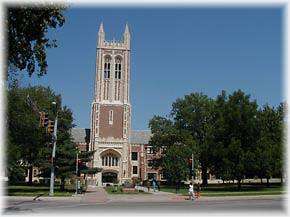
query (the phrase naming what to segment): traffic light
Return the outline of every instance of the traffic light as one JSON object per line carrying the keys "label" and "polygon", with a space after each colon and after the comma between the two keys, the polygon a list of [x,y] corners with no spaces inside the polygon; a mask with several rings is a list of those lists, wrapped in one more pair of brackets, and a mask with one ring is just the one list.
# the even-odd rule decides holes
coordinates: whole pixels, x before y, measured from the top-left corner
{"label": "traffic light", "polygon": [[54,131],[54,121],[48,120],[47,131],[48,133],[52,134]]}
{"label": "traffic light", "polygon": [[41,112],[39,113],[40,117],[40,125],[39,123],[40,127],[47,127],[48,125],[48,120],[49,122],[48,116],[49,115],[44,112]]}
{"label": "traffic light", "polygon": [[48,126],[49,118],[48,117],[48,113],[47,115],[44,111],[43,114],[44,112],[44,117],[43,126],[46,127]]}
{"label": "traffic light", "polygon": [[42,127],[44,126],[44,114],[46,113],[42,112],[39,112],[40,119],[39,120],[39,126]]}

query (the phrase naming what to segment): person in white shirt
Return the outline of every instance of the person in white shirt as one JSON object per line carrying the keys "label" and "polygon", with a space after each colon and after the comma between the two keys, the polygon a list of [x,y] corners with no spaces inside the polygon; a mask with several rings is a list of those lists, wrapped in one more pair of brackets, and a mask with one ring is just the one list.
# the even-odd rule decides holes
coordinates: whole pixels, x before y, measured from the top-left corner
{"label": "person in white shirt", "polygon": [[189,185],[189,194],[190,200],[194,200],[194,194],[193,189],[193,185],[191,182]]}

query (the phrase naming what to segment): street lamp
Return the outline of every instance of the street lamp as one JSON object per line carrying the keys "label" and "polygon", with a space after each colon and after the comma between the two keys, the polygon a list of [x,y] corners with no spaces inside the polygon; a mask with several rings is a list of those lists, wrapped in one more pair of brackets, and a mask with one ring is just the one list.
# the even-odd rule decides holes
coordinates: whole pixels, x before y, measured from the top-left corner
{"label": "street lamp", "polygon": [[55,172],[54,161],[56,149],[57,131],[57,123],[58,119],[57,104],[56,102],[52,102],[52,104],[54,107],[53,112],[54,110],[55,120],[54,125],[53,138],[52,136],[53,144],[52,156],[51,163],[51,172],[50,185],[50,189],[49,196],[53,196],[54,194],[54,184]]}
{"label": "street lamp", "polygon": [[78,193],[78,147],[76,147],[76,181],[75,179],[76,185],[75,184],[76,187],[75,195],[79,194]]}
{"label": "street lamp", "polygon": [[194,155],[192,152],[192,178],[193,192],[193,199],[194,197]]}

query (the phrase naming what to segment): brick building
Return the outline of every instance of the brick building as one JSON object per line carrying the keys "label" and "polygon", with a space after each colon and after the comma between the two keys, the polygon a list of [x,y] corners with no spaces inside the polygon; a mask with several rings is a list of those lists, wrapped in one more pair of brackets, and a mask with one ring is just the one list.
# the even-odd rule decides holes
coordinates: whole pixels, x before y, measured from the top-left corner
{"label": "brick building", "polygon": [[100,186],[104,183],[111,182],[118,183],[122,183],[133,178],[148,179],[155,175],[158,180],[162,178],[159,171],[153,169],[148,166],[148,162],[152,159],[152,152],[148,144],[151,135],[150,131],[137,131],[131,130],[131,115],[130,92],[130,65],[131,61],[130,56],[131,51],[130,46],[131,35],[127,24],[126,25],[122,40],[118,41],[113,40],[109,41],[105,39],[105,30],[101,22],[98,33],[96,57],[96,70],[94,92],[94,97],[91,108],[91,129],[86,129],[76,128],[72,129],[72,135],[76,144],[83,150],[94,150],[95,152],[92,163],[94,167],[99,167],[103,169],[102,172],[90,177],[90,181]]}
{"label": "brick building", "polygon": [[[153,159],[154,155],[152,149],[148,144],[151,135],[150,131],[132,131],[129,138],[130,142],[130,151],[131,149],[130,158],[130,162],[129,169],[130,167],[131,178],[141,178],[142,180],[151,179],[155,176],[157,180],[163,180],[162,174],[160,170],[157,170],[149,166],[149,161]],[[88,140],[90,133],[90,129],[80,128],[73,128],[71,132],[75,142],[78,147],[80,151],[85,151],[89,150],[90,145],[90,141]],[[115,180],[104,180],[110,182],[114,182]],[[109,168],[111,167],[107,164]],[[115,166],[110,166],[113,167]]]}

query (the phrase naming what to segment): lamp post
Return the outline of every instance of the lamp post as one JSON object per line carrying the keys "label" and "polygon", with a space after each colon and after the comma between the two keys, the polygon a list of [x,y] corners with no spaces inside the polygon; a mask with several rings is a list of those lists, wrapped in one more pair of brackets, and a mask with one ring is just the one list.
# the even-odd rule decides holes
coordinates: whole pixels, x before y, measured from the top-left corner
{"label": "lamp post", "polygon": [[55,114],[55,119],[53,135],[53,146],[51,162],[51,172],[50,185],[50,189],[49,196],[53,196],[54,194],[54,184],[55,172],[54,161],[56,149],[57,132],[57,127],[58,115],[56,109],[56,102],[52,102],[52,103],[55,108],[54,112]]}
{"label": "lamp post", "polygon": [[191,164],[192,168],[192,178],[193,192],[193,199],[194,197],[194,155],[192,152],[192,166]]}
{"label": "lamp post", "polygon": [[78,174],[78,149],[76,146],[76,181],[75,181],[76,183],[75,187],[76,185],[76,189],[75,193],[77,196],[78,192],[78,178],[77,180]]}

